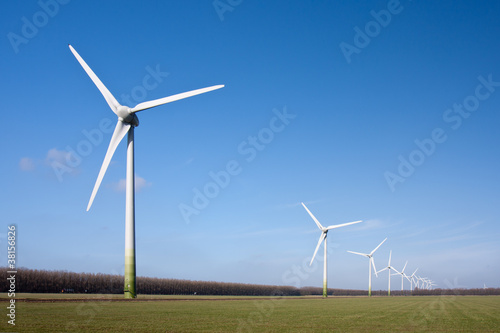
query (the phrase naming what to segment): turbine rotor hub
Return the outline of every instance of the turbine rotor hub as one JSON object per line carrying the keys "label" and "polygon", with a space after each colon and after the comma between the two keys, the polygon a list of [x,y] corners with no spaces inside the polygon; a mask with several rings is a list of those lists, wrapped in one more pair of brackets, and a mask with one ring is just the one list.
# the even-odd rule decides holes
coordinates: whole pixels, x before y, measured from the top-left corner
{"label": "turbine rotor hub", "polygon": [[128,123],[135,127],[139,126],[139,121],[137,116],[133,113],[131,112],[129,107],[125,106],[121,106],[117,108],[116,113],[118,115],[119,119],[125,123]]}
{"label": "turbine rotor hub", "polygon": [[129,116],[133,114],[130,112],[130,108],[126,106],[120,106],[116,109],[116,113],[120,118],[125,119]]}

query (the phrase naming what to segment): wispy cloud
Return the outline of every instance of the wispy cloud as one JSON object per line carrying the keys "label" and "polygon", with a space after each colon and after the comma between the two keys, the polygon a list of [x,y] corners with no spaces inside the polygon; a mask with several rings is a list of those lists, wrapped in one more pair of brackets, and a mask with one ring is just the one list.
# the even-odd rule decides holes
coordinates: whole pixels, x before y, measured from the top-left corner
{"label": "wispy cloud", "polygon": [[[457,228],[453,229],[448,228],[449,224],[438,226],[442,229],[446,227],[447,230],[445,232],[441,231],[433,233],[434,238],[429,238],[418,242],[412,243],[420,246],[425,246],[433,244],[439,244],[450,243],[459,241],[472,240],[481,240],[485,238],[488,238],[496,236],[489,233],[479,233],[477,232],[481,225],[484,223],[480,221],[476,221],[465,225],[458,226]],[[429,228],[423,232],[428,233],[435,228]],[[445,236],[438,237],[442,235]]]}
{"label": "wispy cloud", "polygon": [[196,158],[192,157],[190,158],[184,162],[184,166],[190,165],[195,159]]}
{"label": "wispy cloud", "polygon": [[[152,183],[147,181],[143,178],[139,176],[135,175],[135,189],[137,192],[152,185]],[[126,180],[124,179],[120,179],[117,183],[113,183],[109,186],[116,191],[120,192],[124,192],[126,189]]]}
{"label": "wispy cloud", "polygon": [[367,219],[369,220],[364,220],[360,223],[353,226],[351,227],[356,229],[356,231],[368,230],[375,229],[379,229],[385,227],[386,225],[382,220],[378,219]]}
{"label": "wispy cloud", "polygon": [[476,221],[466,225],[461,226],[451,231],[454,233],[461,233],[468,232],[481,226],[484,222],[480,221]]}
{"label": "wispy cloud", "polygon": [[59,178],[65,173],[74,175],[79,173],[80,170],[77,168],[81,161],[81,157],[75,155],[71,152],[66,150],[60,150],[56,148],[49,149],[44,158],[40,159],[29,157],[20,158],[19,165],[20,170],[28,172],[32,172],[36,170],[40,167],[43,169],[50,169],[54,171]]}
{"label": "wispy cloud", "polygon": [[22,171],[34,171],[36,167],[35,165],[35,161],[31,158],[27,157],[22,157],[19,163],[19,166]]}
{"label": "wispy cloud", "polygon": [[50,166],[53,162],[57,162],[63,164],[67,164],[67,161],[71,160],[73,158],[71,152],[70,152],[63,150],[58,150],[57,148],[53,148],[48,151],[45,159],[45,163]]}

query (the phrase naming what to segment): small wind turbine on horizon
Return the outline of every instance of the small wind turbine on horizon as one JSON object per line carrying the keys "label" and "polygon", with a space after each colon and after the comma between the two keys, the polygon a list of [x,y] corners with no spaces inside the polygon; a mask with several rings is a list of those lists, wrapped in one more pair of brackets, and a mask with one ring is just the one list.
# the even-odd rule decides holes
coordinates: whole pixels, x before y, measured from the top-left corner
{"label": "small wind turbine on horizon", "polygon": [[434,286],[436,286],[438,285],[433,282],[435,281],[430,280],[429,289],[432,290]]}
{"label": "small wind turbine on horizon", "polygon": [[405,276],[410,283],[410,290],[413,291],[413,284],[415,276],[415,274],[418,270],[418,267],[413,273],[412,275],[408,276],[405,274]]}
{"label": "small wind turbine on horizon", "polygon": [[397,274],[401,275],[401,290],[403,293],[403,287],[404,287],[403,283],[404,279],[405,276],[404,271],[407,265],[408,261],[407,260],[403,268],[400,272],[395,269],[396,272],[398,272],[392,275],[399,275]]}
{"label": "small wind turbine on horizon", "polygon": [[392,251],[391,249],[388,264],[389,265],[377,272],[378,273],[379,273],[385,270],[387,270],[389,271],[388,278],[388,296],[390,296],[390,292],[391,288],[390,289],[391,283],[391,270],[398,271],[393,267],[391,265],[391,259]]}
{"label": "small wind turbine on horizon", "polygon": [[414,289],[419,289],[419,281],[420,281],[418,276],[416,274],[414,278],[415,280],[415,284]]}
{"label": "small wind turbine on horizon", "polygon": [[323,297],[327,298],[327,234],[329,230],[350,225],[362,222],[361,220],[359,221],[350,222],[342,224],[327,226],[329,227],[323,227],[313,214],[312,214],[302,201],[302,205],[316,224],[321,231],[321,234],[313,255],[309,265],[311,266],[314,260],[318,250],[322,242],[324,242],[324,263],[323,286]]}
{"label": "small wind turbine on horizon", "polygon": [[368,296],[371,296],[371,284],[372,276],[371,272],[372,266],[376,276],[378,277],[377,271],[375,265],[373,257],[373,255],[376,251],[387,239],[386,237],[375,249],[368,254],[350,251],[347,251],[347,252],[363,256],[369,258],[369,279]]}
{"label": "small wind turbine on horizon", "polygon": [[418,276],[416,276],[416,288],[423,289],[424,289],[424,279],[422,277]]}
{"label": "small wind turbine on horizon", "polygon": [[126,211],[125,234],[125,249],[124,294],[125,298],[136,298],[136,270],[135,247],[135,190],[134,167],[134,128],[140,124],[136,113],[154,107],[186,98],[225,87],[222,85],[218,85],[186,92],[146,102],[140,103],[134,107],[124,106],[120,104],[71,45],[68,45],[71,51],[85,71],[100,91],[109,106],[118,118],[117,123],[96,181],[87,208],[87,212],[91,207],[93,202],[117,146],[128,132],[126,179]]}

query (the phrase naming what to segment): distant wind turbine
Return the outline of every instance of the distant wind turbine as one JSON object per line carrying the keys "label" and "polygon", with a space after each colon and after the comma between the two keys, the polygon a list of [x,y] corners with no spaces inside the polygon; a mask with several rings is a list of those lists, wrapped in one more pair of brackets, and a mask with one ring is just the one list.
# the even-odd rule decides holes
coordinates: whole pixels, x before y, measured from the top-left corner
{"label": "distant wind turbine", "polygon": [[404,271],[407,265],[408,261],[407,260],[403,268],[400,272],[398,271],[396,271],[397,273],[393,275],[397,275],[397,274],[401,275],[401,291],[403,291],[403,281],[405,276]]}
{"label": "distant wind turbine", "polygon": [[420,283],[420,287],[418,288],[422,289],[426,289],[426,280],[427,282],[426,278],[420,277],[419,276]]}
{"label": "distant wind turbine", "polygon": [[418,289],[416,288],[420,289],[420,277],[416,275],[415,276],[415,289]]}
{"label": "distant wind turbine", "polygon": [[391,284],[391,270],[393,270],[397,272],[394,267],[391,266],[391,259],[392,251],[391,249],[388,264],[389,265],[377,272],[378,273],[379,273],[385,270],[387,270],[389,271],[388,278],[388,296],[390,296]]}
{"label": "distant wind turbine", "polygon": [[408,276],[405,274],[405,276],[410,283],[410,290],[413,291],[413,284],[415,276],[415,274],[418,270],[418,267],[413,273],[412,275]]}
{"label": "distant wind turbine", "polygon": [[324,241],[324,263],[323,286],[323,297],[327,297],[327,234],[329,230],[350,225],[362,222],[361,220],[359,221],[350,222],[342,224],[327,226],[329,227],[323,227],[313,214],[309,210],[304,203],[301,203],[310,216],[315,222],[318,227],[321,231],[321,234],[310,263],[310,267],[313,261],[322,242]]}
{"label": "distant wind turbine", "polygon": [[427,278],[421,278],[422,282],[422,286],[423,290],[424,288],[429,290],[430,288],[430,286],[431,280]]}
{"label": "distant wind turbine", "polygon": [[182,93],[150,101],[140,103],[134,107],[124,106],[120,104],[71,45],[68,45],[71,51],[85,71],[100,91],[110,108],[117,116],[117,123],[94,187],[87,207],[87,211],[90,209],[114,153],[117,147],[126,134],[128,134],[126,178],[126,211],[125,234],[125,271],[124,294],[125,298],[136,298],[136,270],[135,247],[135,190],[134,167],[134,128],[139,125],[139,121],[136,115],[137,112],[175,101],[218,89],[224,87],[224,85],[218,85]]}
{"label": "distant wind turbine", "polygon": [[373,255],[378,248],[388,239],[386,237],[375,249],[368,254],[350,251],[346,251],[348,252],[359,255],[369,258],[369,284],[368,295],[371,296],[371,276],[372,276],[371,272],[372,266],[376,276],[378,277],[377,271],[375,265],[373,257]]}

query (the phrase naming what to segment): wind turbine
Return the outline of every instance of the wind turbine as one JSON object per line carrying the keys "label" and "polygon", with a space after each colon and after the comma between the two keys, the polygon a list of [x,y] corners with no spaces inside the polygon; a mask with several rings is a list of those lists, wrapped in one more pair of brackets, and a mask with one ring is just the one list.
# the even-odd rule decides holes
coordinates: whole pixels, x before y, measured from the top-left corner
{"label": "wind turbine", "polygon": [[420,289],[420,277],[416,275],[415,276],[415,289],[418,289],[416,288]]}
{"label": "wind turbine", "polygon": [[369,284],[368,295],[371,296],[371,273],[372,265],[376,276],[378,277],[377,271],[375,265],[373,258],[373,255],[378,248],[388,239],[386,237],[375,249],[368,254],[350,251],[346,251],[348,252],[359,255],[369,258]]}
{"label": "wind turbine", "polygon": [[415,274],[418,270],[418,267],[413,273],[412,275],[408,276],[405,274],[405,276],[410,283],[411,288],[410,289],[412,292],[413,290],[413,284],[415,276]]}
{"label": "wind turbine", "polygon": [[406,262],[401,272],[400,272],[396,270],[397,273],[393,275],[395,275],[400,274],[401,276],[401,290],[403,293],[403,280],[405,276],[404,271],[407,265],[408,261],[406,261]]}
{"label": "wind turbine", "polygon": [[385,270],[387,270],[389,271],[388,278],[388,296],[390,296],[391,277],[391,270],[398,271],[393,267],[391,265],[391,259],[392,251],[391,249],[388,264],[388,266],[380,270],[381,271],[376,272],[377,274]]}
{"label": "wind turbine", "polygon": [[424,288],[428,290],[429,290],[430,279],[426,278],[421,278],[422,282],[422,288]]}
{"label": "wind turbine", "polygon": [[429,282],[428,287],[429,285],[428,289],[431,290],[433,289],[433,286],[437,286],[438,285],[434,283],[434,281],[429,279],[428,282],[429,280],[428,284]]}
{"label": "wind turbine", "polygon": [[186,92],[154,100],[141,103],[133,107],[124,106],[120,104],[71,45],[68,45],[71,51],[85,71],[100,91],[110,108],[118,117],[117,123],[114,131],[94,187],[87,208],[87,212],[92,204],[113,155],[118,145],[128,132],[127,157],[126,180],[126,211],[125,234],[125,271],[124,294],[125,298],[136,298],[136,270],[135,247],[135,190],[134,167],[134,127],[139,126],[139,120],[135,113],[161,105],[207,92],[224,87],[224,85],[218,85]]}
{"label": "wind turbine", "polygon": [[304,203],[301,203],[304,208],[315,222],[318,227],[321,231],[321,234],[315,250],[312,258],[310,263],[310,267],[322,242],[324,241],[324,263],[323,286],[323,297],[327,297],[327,234],[329,230],[350,225],[362,222],[361,220],[359,221],[350,222],[342,224],[327,226],[329,227],[323,227],[313,214],[309,210]]}
{"label": "wind turbine", "polygon": [[422,277],[418,277],[419,281],[420,281],[419,288],[422,289],[426,289],[425,284],[425,280],[426,282],[425,278]]}

